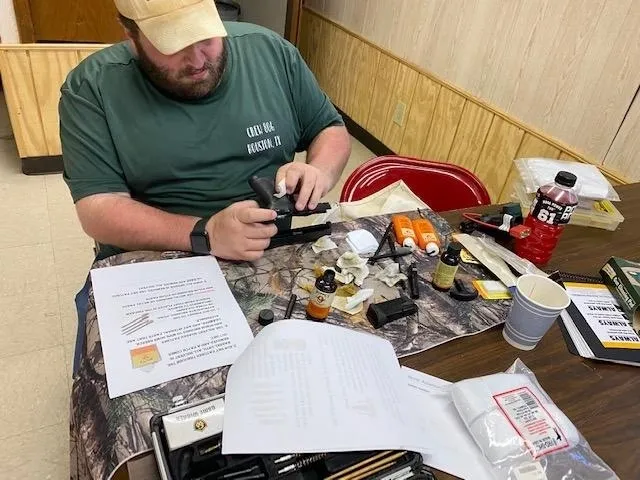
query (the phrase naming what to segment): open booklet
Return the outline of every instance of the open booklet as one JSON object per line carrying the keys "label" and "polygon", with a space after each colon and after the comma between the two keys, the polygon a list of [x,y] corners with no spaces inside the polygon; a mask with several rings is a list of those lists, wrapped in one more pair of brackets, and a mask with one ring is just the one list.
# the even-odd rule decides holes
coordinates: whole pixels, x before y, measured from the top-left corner
{"label": "open booklet", "polygon": [[389,342],[374,335],[324,323],[295,320],[283,320],[265,327],[233,364],[227,377],[224,425],[222,450],[224,454],[261,453],[303,453],[399,449],[426,453],[430,450],[429,437],[414,419],[414,407],[406,380],[402,373],[393,348]]}
{"label": "open booklet", "polygon": [[604,284],[565,283],[565,287],[573,303],[561,314],[559,324],[571,353],[587,358],[636,366],[640,366],[640,337],[635,331],[627,315],[618,300]]}

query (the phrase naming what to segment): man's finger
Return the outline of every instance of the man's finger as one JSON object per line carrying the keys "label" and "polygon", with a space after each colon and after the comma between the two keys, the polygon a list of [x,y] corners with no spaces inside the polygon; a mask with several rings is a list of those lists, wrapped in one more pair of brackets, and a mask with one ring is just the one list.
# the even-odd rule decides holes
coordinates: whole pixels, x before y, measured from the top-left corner
{"label": "man's finger", "polygon": [[311,210],[315,209],[317,206],[324,193],[323,188],[317,181],[313,191],[308,203],[308,208]]}
{"label": "man's finger", "polygon": [[269,246],[270,242],[269,238],[265,239],[247,239],[245,245],[245,251],[262,251],[266,250]]}
{"label": "man's finger", "polygon": [[251,262],[259,260],[264,254],[264,250],[259,250],[257,251],[248,251],[243,254],[242,258],[243,260]]}
{"label": "man's finger", "polygon": [[296,206],[297,210],[302,210],[306,208],[315,186],[316,180],[316,176],[308,172],[303,178],[299,193],[296,202]]}
{"label": "man's finger", "polygon": [[292,163],[287,163],[278,169],[276,173],[275,179],[275,183],[276,187],[282,180],[286,180],[287,172],[290,167],[291,167]]}
{"label": "man's finger", "polygon": [[246,225],[246,238],[251,239],[269,239],[274,236],[277,232],[277,227],[273,224],[255,224],[251,225]]}
{"label": "man's finger", "polygon": [[239,211],[237,215],[237,219],[241,222],[247,224],[269,222],[275,220],[277,215],[275,211],[270,209],[266,209],[255,207],[251,208],[246,208]]}
{"label": "man's finger", "polygon": [[301,179],[304,181],[303,172],[302,168],[289,168],[286,173],[286,181],[287,193],[291,194],[295,192],[299,183],[300,183]]}

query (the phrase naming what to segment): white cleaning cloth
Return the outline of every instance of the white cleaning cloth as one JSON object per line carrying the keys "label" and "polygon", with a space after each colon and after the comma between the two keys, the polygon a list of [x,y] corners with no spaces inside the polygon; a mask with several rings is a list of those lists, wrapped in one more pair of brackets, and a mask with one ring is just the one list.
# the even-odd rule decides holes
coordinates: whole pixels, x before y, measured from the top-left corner
{"label": "white cleaning cloth", "polygon": [[287,180],[283,179],[276,185],[276,190],[274,193],[274,197],[279,198],[283,197],[286,193],[286,181]]}
{"label": "white cleaning cloth", "polygon": [[363,229],[359,229],[347,233],[346,238],[348,245],[353,251],[359,255],[364,255],[364,256],[372,254],[377,250],[378,243],[372,233]]}
{"label": "white cleaning cloth", "polygon": [[390,287],[396,285],[399,281],[403,280],[407,280],[407,276],[400,272],[400,267],[398,263],[394,262],[389,262],[382,271],[377,274],[375,278],[384,282]]}
{"label": "white cleaning cloth", "polygon": [[336,243],[327,235],[325,235],[312,244],[312,248],[315,254],[325,251],[330,250],[337,248]]}
{"label": "white cleaning cloth", "polygon": [[335,296],[331,306],[336,309],[346,313],[350,315],[354,315],[361,312],[365,303],[361,302],[350,308],[349,309],[347,303],[349,299],[348,297],[341,297]]}
{"label": "white cleaning cloth", "polygon": [[324,266],[322,268],[323,274],[326,270],[330,269],[334,271],[335,273],[335,280],[340,283],[346,285],[354,281],[355,276],[351,273],[338,272],[334,267],[330,267]]}
{"label": "white cleaning cloth", "polygon": [[574,446],[580,442],[579,432],[566,416],[527,375],[501,373],[493,375],[465,380],[455,383],[452,387],[451,393],[455,406],[474,439],[490,463],[494,465],[514,458],[531,460],[551,451]]}
{"label": "white cleaning cloth", "polygon": [[340,297],[336,296],[332,304],[333,307],[338,309],[351,315],[354,315],[362,311],[364,307],[364,302],[374,294],[374,289],[363,289],[351,297]]}
{"label": "white cleaning cloth", "polygon": [[366,263],[366,260],[360,257],[354,252],[346,252],[340,256],[336,263],[341,270],[341,273],[345,275],[349,273],[354,276],[354,283],[358,286],[362,286],[364,280],[369,274],[369,269]]}

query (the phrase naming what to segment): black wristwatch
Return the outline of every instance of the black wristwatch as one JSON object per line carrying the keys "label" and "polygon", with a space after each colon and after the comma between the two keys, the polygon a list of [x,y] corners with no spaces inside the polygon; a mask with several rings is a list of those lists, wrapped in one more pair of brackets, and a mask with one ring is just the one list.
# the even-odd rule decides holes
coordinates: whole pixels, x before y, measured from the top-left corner
{"label": "black wristwatch", "polygon": [[195,225],[190,235],[191,247],[193,253],[204,255],[211,255],[211,248],[208,233],[206,229],[206,225],[209,219],[210,218],[201,218]]}

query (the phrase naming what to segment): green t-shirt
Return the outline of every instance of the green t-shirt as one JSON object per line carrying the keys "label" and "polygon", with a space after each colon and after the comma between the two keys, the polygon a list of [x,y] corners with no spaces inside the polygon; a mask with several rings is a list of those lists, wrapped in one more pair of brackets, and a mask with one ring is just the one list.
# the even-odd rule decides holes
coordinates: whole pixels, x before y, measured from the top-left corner
{"label": "green t-shirt", "polygon": [[296,48],[275,33],[256,25],[228,22],[225,43],[228,54],[227,67],[217,88],[206,98],[196,101],[177,101],[163,94],[144,76],[126,43],[117,44],[93,54],[71,71],[62,87],[59,108],[65,180],[75,201],[95,193],[128,192],[137,201],[174,213],[202,216],[213,214],[234,202],[255,197],[247,181],[253,175],[274,177],[278,168],[293,159],[295,152],[306,150],[316,135],[327,126],[343,125],[343,120],[319,86]]}

